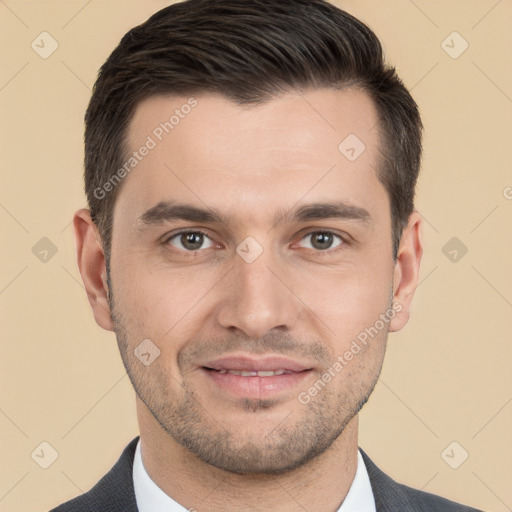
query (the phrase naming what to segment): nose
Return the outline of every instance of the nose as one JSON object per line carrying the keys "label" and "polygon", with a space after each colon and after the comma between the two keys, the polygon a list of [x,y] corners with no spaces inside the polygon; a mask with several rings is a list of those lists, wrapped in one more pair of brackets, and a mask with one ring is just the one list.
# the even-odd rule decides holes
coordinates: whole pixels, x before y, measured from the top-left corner
{"label": "nose", "polygon": [[303,304],[293,292],[293,282],[290,278],[290,272],[285,270],[282,265],[278,265],[275,258],[270,257],[266,250],[254,261],[249,263],[237,254],[234,257],[234,268],[229,274],[222,287],[221,297],[217,310],[217,322],[225,329],[242,331],[249,338],[260,338],[273,329],[284,329],[291,330],[299,317]]}

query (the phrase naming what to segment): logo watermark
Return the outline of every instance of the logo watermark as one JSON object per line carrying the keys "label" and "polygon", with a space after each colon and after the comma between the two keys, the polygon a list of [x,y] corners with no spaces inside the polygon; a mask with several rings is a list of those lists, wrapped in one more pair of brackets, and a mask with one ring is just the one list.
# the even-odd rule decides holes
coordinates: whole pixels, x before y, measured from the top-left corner
{"label": "logo watermark", "polygon": [[301,404],[305,405],[309,403],[312,397],[316,396],[319,392],[323,390],[329,382],[339,374],[342,370],[362,349],[361,345],[365,346],[368,344],[369,338],[373,339],[390,321],[399,312],[404,308],[400,303],[394,302],[391,308],[388,308],[385,313],[381,313],[378,320],[376,320],[372,326],[366,328],[358,334],[356,338],[352,342],[349,349],[345,351],[343,355],[339,355],[336,360],[308,390],[299,393],[298,400]]}

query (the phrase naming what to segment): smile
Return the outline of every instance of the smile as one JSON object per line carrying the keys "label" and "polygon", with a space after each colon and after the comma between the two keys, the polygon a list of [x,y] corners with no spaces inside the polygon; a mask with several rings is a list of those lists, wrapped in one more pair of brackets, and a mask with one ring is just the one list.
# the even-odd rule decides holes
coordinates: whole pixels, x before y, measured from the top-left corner
{"label": "smile", "polygon": [[291,371],[283,369],[273,370],[264,370],[260,371],[250,370],[244,370],[222,369],[217,370],[215,369],[210,369],[216,371],[222,374],[228,373],[234,375],[238,375],[244,377],[269,377],[273,376],[286,374],[290,374],[295,373]]}

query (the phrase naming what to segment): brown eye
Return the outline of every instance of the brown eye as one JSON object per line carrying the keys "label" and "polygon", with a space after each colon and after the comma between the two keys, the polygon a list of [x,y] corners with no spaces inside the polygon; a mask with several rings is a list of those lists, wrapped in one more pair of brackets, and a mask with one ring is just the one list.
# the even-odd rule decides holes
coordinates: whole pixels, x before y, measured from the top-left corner
{"label": "brown eye", "polygon": [[[321,251],[325,251],[340,245],[345,242],[341,236],[336,234],[329,231],[319,231],[315,232],[312,232],[306,235],[303,239],[304,240],[310,239],[309,246],[306,248],[309,248]],[[336,240],[337,239],[340,241],[334,245],[333,244]]]}
{"label": "brown eye", "polygon": [[[213,243],[206,234],[199,231],[189,231],[185,232],[178,233],[168,238],[167,243],[178,249],[183,250],[190,252],[211,247],[214,245]],[[208,247],[203,247],[205,240],[209,240],[210,244]]]}

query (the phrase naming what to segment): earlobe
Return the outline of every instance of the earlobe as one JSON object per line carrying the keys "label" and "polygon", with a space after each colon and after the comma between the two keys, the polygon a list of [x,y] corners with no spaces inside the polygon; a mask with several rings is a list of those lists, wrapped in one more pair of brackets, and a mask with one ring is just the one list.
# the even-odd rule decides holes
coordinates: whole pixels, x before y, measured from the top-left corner
{"label": "earlobe", "polygon": [[104,252],[101,243],[101,238],[97,228],[91,218],[89,209],[80,209],[75,214],[73,220],[77,258],[78,266],[96,322],[104,329],[114,331],[108,300],[108,288],[106,280],[106,265]]}
{"label": "earlobe", "polygon": [[422,220],[420,214],[415,210],[411,215],[402,235],[394,272],[393,291],[394,289],[394,304],[395,315],[390,323],[390,332],[395,332],[401,330],[408,322],[410,315],[410,309],[415,290],[418,284],[419,272],[420,264],[423,251],[421,228],[422,226]]}

